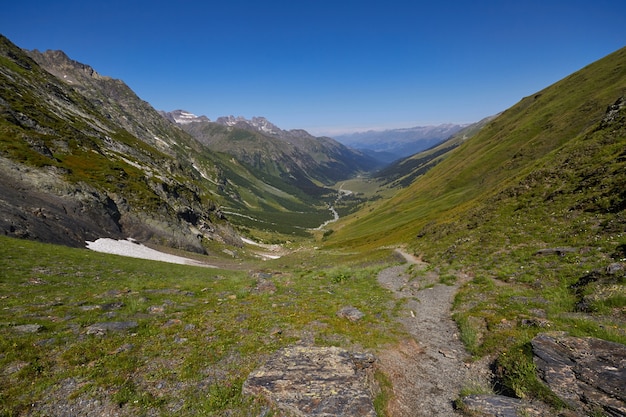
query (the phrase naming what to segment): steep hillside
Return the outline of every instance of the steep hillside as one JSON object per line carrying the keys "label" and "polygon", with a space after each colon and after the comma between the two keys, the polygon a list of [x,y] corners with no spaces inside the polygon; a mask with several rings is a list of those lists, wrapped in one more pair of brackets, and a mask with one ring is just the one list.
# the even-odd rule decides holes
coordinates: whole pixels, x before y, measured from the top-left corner
{"label": "steep hillside", "polygon": [[[626,87],[625,50],[621,50],[524,99],[489,123],[476,135],[451,152],[438,165],[393,198],[380,204],[371,214],[361,215],[335,235],[338,243],[357,246],[379,244],[416,242],[414,237],[426,227],[431,228],[437,225],[448,227],[465,223],[468,213],[491,204],[490,198],[521,182],[543,165],[551,166],[557,163],[554,159],[557,151],[566,152],[568,145],[580,140],[595,129],[606,115],[607,108],[623,95]],[[575,178],[566,178],[562,181],[575,181]]]}
{"label": "steep hillside", "polygon": [[[302,130],[285,131],[277,127],[262,117],[256,117],[251,120],[229,116],[219,118],[214,122],[198,118],[192,122],[186,121],[179,126],[213,150],[230,154],[247,167],[265,177],[272,177],[301,190],[308,195],[318,197],[329,192],[326,186],[374,169],[381,165],[377,161],[357,151],[348,148],[330,138],[323,137],[317,138]],[[166,113],[165,117],[174,118]]]}

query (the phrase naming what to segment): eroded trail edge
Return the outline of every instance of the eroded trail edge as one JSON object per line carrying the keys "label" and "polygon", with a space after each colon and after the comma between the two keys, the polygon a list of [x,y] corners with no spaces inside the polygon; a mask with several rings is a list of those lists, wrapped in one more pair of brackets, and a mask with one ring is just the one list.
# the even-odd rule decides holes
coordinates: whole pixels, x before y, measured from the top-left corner
{"label": "eroded trail edge", "polygon": [[381,368],[391,380],[393,385],[393,396],[387,409],[389,416],[454,416],[459,415],[454,409],[454,402],[464,387],[480,385],[488,385],[490,377],[488,368],[480,363],[470,363],[463,345],[459,338],[457,327],[451,316],[452,303],[457,289],[469,278],[460,274],[454,285],[439,284],[439,274],[419,259],[401,250],[397,250],[408,263],[388,268],[379,273],[378,280],[382,286],[391,290],[395,296],[405,300],[403,308],[398,318],[411,337],[403,341],[394,348],[378,353]]}

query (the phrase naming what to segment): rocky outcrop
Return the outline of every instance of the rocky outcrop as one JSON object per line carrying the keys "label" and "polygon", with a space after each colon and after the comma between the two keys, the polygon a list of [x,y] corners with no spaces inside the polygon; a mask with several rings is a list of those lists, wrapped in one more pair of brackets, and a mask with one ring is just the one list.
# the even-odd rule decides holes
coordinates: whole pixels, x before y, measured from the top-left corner
{"label": "rocky outcrop", "polygon": [[272,356],[262,367],[250,374],[243,386],[243,393],[264,396],[277,408],[301,417],[318,416],[330,417],[335,416],[376,417],[367,380],[367,370],[374,361],[374,356],[367,354],[357,354],[335,347],[292,346],[282,349]]}
{"label": "rocky outcrop", "polygon": [[467,396],[463,398],[463,409],[471,415],[477,414],[483,417],[508,417],[531,416],[550,416],[553,414],[546,406],[538,405],[534,405],[524,400],[501,395],[483,394],[476,394]]}
{"label": "rocky outcrop", "polygon": [[582,338],[547,334],[543,333],[535,337],[532,341],[534,360],[540,377],[548,386],[551,390],[580,415],[595,415],[600,412],[610,416],[626,416],[626,346],[621,344],[591,337]]}

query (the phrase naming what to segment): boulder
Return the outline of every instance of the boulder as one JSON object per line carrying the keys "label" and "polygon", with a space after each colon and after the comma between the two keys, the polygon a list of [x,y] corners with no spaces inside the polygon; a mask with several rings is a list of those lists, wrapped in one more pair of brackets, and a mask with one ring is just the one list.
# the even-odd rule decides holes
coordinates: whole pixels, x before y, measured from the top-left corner
{"label": "boulder", "polygon": [[350,321],[354,322],[358,321],[366,315],[359,310],[353,307],[348,306],[343,308],[336,313],[340,317],[348,319]]}
{"label": "boulder", "polygon": [[249,375],[243,386],[244,395],[262,395],[278,408],[299,417],[320,416],[328,417],[337,416],[370,417],[376,416],[367,379],[366,369],[375,361],[373,355],[360,353],[352,353],[336,347],[291,346],[278,351],[261,367]]}
{"label": "boulder", "polygon": [[626,346],[621,344],[595,338],[588,337],[584,338],[567,336],[562,334],[551,334],[543,333],[538,335],[531,341],[535,362],[539,376],[555,394],[581,415],[590,415],[601,411],[611,416],[626,416]]}

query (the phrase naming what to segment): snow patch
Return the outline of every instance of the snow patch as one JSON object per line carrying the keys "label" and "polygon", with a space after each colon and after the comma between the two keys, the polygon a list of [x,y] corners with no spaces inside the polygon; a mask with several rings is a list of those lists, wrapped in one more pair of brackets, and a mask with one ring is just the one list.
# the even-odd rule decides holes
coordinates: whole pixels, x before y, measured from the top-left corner
{"label": "snow patch", "polygon": [[124,240],[117,240],[109,238],[100,238],[95,241],[86,241],[86,247],[91,250],[99,252],[124,256],[143,259],[159,261],[171,263],[200,266],[214,268],[216,267],[191,259],[161,252],[147,247],[135,240],[131,238]]}

